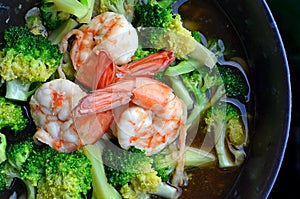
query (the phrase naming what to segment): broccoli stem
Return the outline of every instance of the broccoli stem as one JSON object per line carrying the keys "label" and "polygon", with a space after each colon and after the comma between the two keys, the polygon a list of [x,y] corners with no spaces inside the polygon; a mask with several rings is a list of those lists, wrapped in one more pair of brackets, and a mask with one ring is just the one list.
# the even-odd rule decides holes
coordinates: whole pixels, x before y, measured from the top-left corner
{"label": "broccoli stem", "polygon": [[186,154],[185,167],[199,167],[206,166],[210,164],[211,164],[216,161],[216,157],[212,154],[204,150],[193,147],[187,147]]}
{"label": "broccoli stem", "polygon": [[21,80],[17,79],[13,79],[15,80],[7,81],[6,84],[6,93],[5,97],[8,99],[16,100],[21,101],[27,101],[28,97],[32,95],[33,94],[35,90],[29,91],[31,83],[23,83]]}
{"label": "broccoli stem", "polygon": [[[203,167],[209,165],[215,162],[216,161],[216,157],[212,154],[207,151],[202,149],[189,146],[190,147],[186,147],[185,158],[184,166],[187,167]],[[170,149],[165,149],[166,151],[161,152],[164,153],[166,152],[166,155],[163,154],[159,156],[159,159],[154,160],[157,165],[158,168],[162,168],[168,165],[172,167],[174,166],[175,167],[176,162],[174,159],[173,154],[171,154],[171,151],[168,151]]]}
{"label": "broccoli stem", "polygon": [[105,174],[104,166],[102,160],[102,152],[104,144],[103,144],[101,140],[99,140],[99,141],[92,145],[87,145],[83,147],[84,154],[88,157],[92,164],[92,170],[91,168],[92,178],[93,194],[95,198],[102,199],[121,199],[121,195],[119,193],[113,186],[108,183]]}
{"label": "broccoli stem", "polygon": [[215,142],[215,147],[219,163],[219,167],[222,168],[228,168],[233,166],[234,164],[234,162],[230,159],[228,153],[227,155],[227,150],[225,144],[225,139],[226,133],[224,133],[226,130],[226,125],[224,121],[220,121],[214,126],[216,127],[215,132],[214,138]]}
{"label": "broccoli stem", "polygon": [[25,183],[27,190],[27,197],[25,198],[30,199],[35,199],[36,197],[36,189],[32,184],[31,182],[27,180],[23,180],[24,184]]}
{"label": "broccoli stem", "polygon": [[177,198],[178,194],[178,190],[174,187],[166,183],[162,182],[161,181],[159,188],[157,192],[151,193],[151,194],[161,197],[168,199],[173,199]]}
{"label": "broccoli stem", "polygon": [[84,17],[82,18],[78,18],[78,22],[81,23],[89,23],[92,17],[94,5],[95,4],[95,0],[86,0],[88,9],[88,11]]}
{"label": "broccoli stem", "polygon": [[53,2],[55,5],[58,11],[61,11],[72,14],[73,15],[80,19],[86,16],[89,11],[88,7],[79,1],[75,0],[49,0],[49,2]]}
{"label": "broccoli stem", "polygon": [[159,6],[165,9],[166,9],[172,6],[172,3],[173,5],[176,0],[162,0],[157,2]]}
{"label": "broccoli stem", "polygon": [[62,40],[65,35],[66,34],[71,30],[75,28],[79,23],[75,20],[71,18],[70,18],[58,27],[58,28],[51,32],[51,33],[48,38],[48,40],[50,40],[52,44],[59,44]]}
{"label": "broccoli stem", "polygon": [[184,85],[180,78],[181,77],[175,76],[170,76],[169,78],[171,85],[172,88],[177,97],[178,97],[184,102],[187,107],[188,110],[192,109],[193,107],[194,102],[189,93],[189,92]]}
{"label": "broccoli stem", "polygon": [[0,133],[0,164],[6,160],[7,159],[6,154],[6,149],[7,145],[6,136],[4,134]]}
{"label": "broccoli stem", "polygon": [[208,67],[209,68],[213,68],[217,62],[217,58],[213,52],[212,52],[204,46],[198,42],[195,41],[196,45],[196,46],[195,50],[190,53],[189,56],[189,57],[194,59],[198,61],[202,66],[204,65]]}
{"label": "broccoli stem", "polygon": [[205,93],[200,92],[200,90],[196,88],[193,87],[193,91],[192,91],[196,99],[196,104],[195,102],[194,107],[193,109],[189,115],[187,119],[187,124],[189,124],[193,122],[201,113],[201,112],[205,110],[208,102],[208,99]]}
{"label": "broccoli stem", "polygon": [[176,76],[188,73],[194,71],[199,63],[199,62],[193,59],[189,59],[189,60],[182,61],[178,64],[176,66],[168,67],[166,71],[165,70],[165,75],[168,76]]}

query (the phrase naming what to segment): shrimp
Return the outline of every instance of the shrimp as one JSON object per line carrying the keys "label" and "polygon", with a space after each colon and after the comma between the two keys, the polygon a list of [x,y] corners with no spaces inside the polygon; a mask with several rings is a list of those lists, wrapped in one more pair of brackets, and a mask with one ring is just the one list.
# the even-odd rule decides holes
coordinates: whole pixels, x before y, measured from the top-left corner
{"label": "shrimp", "polygon": [[106,50],[117,65],[122,65],[128,63],[138,47],[138,36],[136,31],[132,24],[126,20],[126,19],[123,15],[111,12],[105,12],[95,17],[91,20],[89,24],[83,26],[78,29],[74,29],[67,33],[63,39],[61,43],[61,51],[66,53],[68,46],[68,42],[69,38],[75,35],[76,37],[71,50],[70,54],[72,62],[74,66],[75,70],[78,70],[81,66],[87,67],[93,62],[89,61],[94,58],[94,54],[98,55],[98,52],[102,49]]}
{"label": "shrimp", "polygon": [[127,64],[121,66],[117,66],[107,52],[103,50],[100,50],[97,56],[96,54],[94,58],[89,60],[94,63],[89,67],[83,67],[78,70],[76,75],[76,79],[79,83],[84,85],[92,90],[101,89],[125,77],[132,76],[139,76],[150,77],[154,76],[157,72],[161,71],[170,65],[175,59],[174,52],[170,50],[161,51],[150,55],[146,57]]}
{"label": "shrimp", "polygon": [[[80,99],[87,94],[76,84],[67,80],[60,79],[46,83],[36,91],[30,102],[33,117],[36,123],[39,128],[35,135],[38,140],[47,144],[58,151],[70,152],[83,145],[94,143],[108,130],[110,125],[113,121],[113,117],[112,112],[113,106],[105,111],[97,113],[90,112],[90,114],[74,118],[73,118],[71,113],[73,108],[79,103]],[[93,71],[83,70],[79,77],[81,81],[85,81],[85,85],[90,84],[93,90],[100,86],[100,87],[104,87],[127,76],[134,75],[142,75],[149,76],[153,75],[159,70],[165,67],[174,60],[174,54],[170,51],[162,52],[124,66],[119,67],[112,63],[112,61],[105,51],[101,51],[98,61],[102,63],[110,63],[112,72],[109,70],[102,67],[96,66]],[[107,103],[112,103],[110,98],[102,96],[102,101],[107,101]],[[64,121],[60,117],[60,114],[66,114]],[[102,71],[103,74],[100,78],[98,69]],[[58,105],[50,104],[49,100]],[[75,103],[71,106],[69,105],[71,101]],[[66,124],[69,129],[64,129]],[[125,100],[127,96],[122,96]],[[73,141],[69,139],[73,137]],[[60,95],[60,98],[55,97]]]}
{"label": "shrimp", "polygon": [[187,110],[185,104],[173,93],[171,88],[165,84],[152,78],[144,77],[123,78],[117,82],[84,97],[75,109],[75,113],[78,117],[95,112],[100,112],[110,110],[112,110],[114,120],[114,124],[112,129],[113,133],[117,138],[121,147],[127,149],[131,146],[134,146],[145,151],[147,155],[152,155],[159,152],[178,137],[179,133],[185,134],[185,126],[187,114]]}
{"label": "shrimp", "polygon": [[144,150],[148,156],[158,153],[166,147],[178,140],[179,147],[177,155],[175,171],[171,182],[175,186],[182,185],[185,180],[184,170],[185,156],[185,149],[187,126],[186,127],[187,111],[186,105],[177,96],[173,94],[172,89],[164,83],[148,77],[133,77],[121,79],[117,82],[86,96],[81,99],[79,104],[74,110],[75,118],[79,118],[92,113],[100,113],[111,109],[114,120],[111,126],[112,133],[116,136],[121,147],[127,149],[131,146]]}
{"label": "shrimp", "polygon": [[109,127],[113,119],[111,111],[87,115],[84,117],[76,118],[76,124],[73,118],[72,111],[78,104],[81,99],[87,95],[77,84],[65,79],[56,79],[42,85],[31,98],[30,102],[31,114],[34,121],[38,129],[34,136],[38,140],[48,145],[54,149],[61,152],[71,152],[81,147],[82,145],[91,144],[97,141]]}

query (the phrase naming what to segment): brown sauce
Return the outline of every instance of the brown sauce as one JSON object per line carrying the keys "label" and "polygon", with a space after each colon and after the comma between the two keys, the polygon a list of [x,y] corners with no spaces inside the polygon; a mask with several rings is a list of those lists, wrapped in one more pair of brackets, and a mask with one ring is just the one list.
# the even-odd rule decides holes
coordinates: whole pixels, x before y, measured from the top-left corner
{"label": "brown sauce", "polygon": [[[242,60],[245,59],[245,53],[241,42],[233,26],[220,7],[212,0],[190,0],[182,5],[179,9],[179,14],[182,16],[184,25],[187,29],[194,31],[200,31],[205,37],[210,38],[210,37],[222,39],[225,45],[225,48],[231,49],[229,54],[225,55],[226,59],[230,59],[234,57],[238,57]],[[192,199],[196,198],[207,199],[217,199],[226,198],[233,186],[240,172],[240,168],[230,169],[225,170],[218,168],[217,164],[202,168],[192,168],[187,170],[189,178],[189,182],[188,186],[183,188],[182,196],[179,198],[186,199]],[[211,148],[210,144],[212,144],[212,138],[205,137],[207,143],[203,145],[204,134],[201,123],[198,129],[197,136],[190,138],[191,146],[204,149],[207,148]],[[187,142],[189,142],[189,138],[187,138]]]}

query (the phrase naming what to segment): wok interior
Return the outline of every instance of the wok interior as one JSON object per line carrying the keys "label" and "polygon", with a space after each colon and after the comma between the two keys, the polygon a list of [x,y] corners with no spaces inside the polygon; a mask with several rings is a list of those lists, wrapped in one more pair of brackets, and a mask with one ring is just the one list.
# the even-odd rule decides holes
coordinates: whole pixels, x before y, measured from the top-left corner
{"label": "wok interior", "polygon": [[[264,198],[268,196],[278,172],[284,153],[287,140],[290,122],[291,95],[290,87],[289,72],[284,50],[274,22],[264,1],[253,1],[249,0],[245,1],[233,0],[216,0],[215,2],[228,18],[231,22],[243,45],[243,49],[246,54],[246,60],[249,66],[252,83],[252,100],[254,101],[253,110],[253,123],[248,156],[240,174],[236,181],[228,198]],[[18,0],[12,0],[4,4],[9,6],[0,9],[0,15],[1,31],[10,25],[19,25],[24,23],[24,13],[38,1],[36,0],[20,4]],[[191,1],[191,3],[196,5],[197,1]],[[190,190],[196,193],[197,190]]]}
{"label": "wok interior", "polygon": [[259,1],[218,0],[217,2],[232,22],[236,29],[247,53],[247,59],[252,76],[252,88],[254,104],[254,109],[252,135],[250,142],[250,150],[242,171],[228,198],[266,198],[271,190],[280,168],[285,149],[289,131],[291,112],[291,92],[288,65],[283,45],[275,23],[265,2]]}
{"label": "wok interior", "polygon": [[200,1],[193,0],[189,1],[191,9],[187,15],[187,22],[196,16],[209,14],[210,9],[203,9],[203,4],[209,4],[213,5],[211,10],[217,10],[221,13],[221,18],[213,18],[216,16],[210,16],[209,18],[197,19],[200,22],[199,29],[207,35],[212,35],[217,37],[223,39],[225,44],[231,44],[235,47],[237,55],[245,59],[249,68],[249,78],[251,81],[251,91],[252,91],[250,108],[251,112],[250,135],[250,144],[246,160],[239,173],[235,181],[227,198],[266,198],[271,190],[280,168],[285,149],[289,131],[291,112],[291,93],[289,71],[286,57],[283,45],[275,23],[266,3],[262,1],[214,0],[216,1],[202,0]]}

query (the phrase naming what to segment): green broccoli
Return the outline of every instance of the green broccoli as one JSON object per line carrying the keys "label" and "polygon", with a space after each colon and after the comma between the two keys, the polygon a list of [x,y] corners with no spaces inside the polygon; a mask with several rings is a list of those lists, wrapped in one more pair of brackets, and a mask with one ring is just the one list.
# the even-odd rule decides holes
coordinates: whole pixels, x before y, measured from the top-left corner
{"label": "green broccoli", "polygon": [[136,26],[149,27],[168,28],[171,23],[172,23],[173,17],[172,10],[171,6],[163,7],[155,0],[148,0],[150,1],[137,3],[135,7],[135,22]]}
{"label": "green broccoli", "polygon": [[34,146],[33,142],[31,138],[27,138],[26,140],[13,144],[9,144],[6,151],[7,159],[8,162],[14,167],[18,170],[20,170],[23,164],[30,155],[33,150]]}
{"label": "green broccoli", "polygon": [[194,39],[198,42],[201,43],[201,33],[198,31],[192,31],[191,34]]}
{"label": "green broccoli", "polygon": [[[171,83],[173,88],[176,95],[180,98],[186,103],[187,107],[191,111],[188,116],[187,123],[189,124],[194,121],[197,117],[218,100],[225,95],[225,90],[223,84],[223,80],[221,76],[218,71],[217,67],[210,69],[206,67],[199,65],[198,61],[191,59],[182,61],[178,64],[170,67],[166,70],[165,75],[169,77]],[[207,94],[210,92],[210,95]]]}
{"label": "green broccoli", "polygon": [[[33,141],[30,137],[25,140],[14,144],[10,143],[7,145],[6,152],[7,160],[1,163],[0,168],[1,173],[0,174],[0,191],[3,191],[9,188],[14,178],[21,178],[20,175],[20,169],[22,165],[31,154],[33,150],[34,146]],[[35,194],[35,191],[33,187],[29,181],[25,180],[23,181],[27,188],[27,195],[29,199],[34,198]]]}
{"label": "green broccoli", "polygon": [[25,115],[21,105],[14,103],[7,99],[3,97],[0,97],[0,131],[5,134],[9,133],[12,131],[13,136],[15,136],[21,132],[25,129],[29,122],[29,120]]}
{"label": "green broccoli", "polygon": [[14,178],[19,178],[19,173],[13,166],[8,163],[8,161],[5,161],[0,164],[0,192],[3,191],[7,190],[10,186]]}
{"label": "green broccoli", "polygon": [[77,151],[70,154],[64,153],[55,153],[47,162],[45,170],[45,177],[41,178],[38,184],[37,189],[37,198],[54,198],[60,196],[63,198],[76,198],[81,199],[83,195],[87,194],[87,191],[91,189],[92,176],[90,171],[91,167],[91,163],[83,153]]}
{"label": "green broccoli", "polygon": [[158,52],[158,50],[156,49],[150,48],[152,49],[143,49],[142,46],[139,45],[136,51],[135,52],[134,57],[133,55],[132,61],[138,60],[142,58],[146,57],[154,53]]}
{"label": "green broccoli", "polygon": [[217,65],[210,69],[201,65],[198,61],[198,60],[190,59],[179,62],[177,65],[168,67],[164,74],[169,77],[173,89],[176,95],[184,101],[190,111],[188,117],[187,123],[192,123],[196,118],[204,116],[201,114],[206,112],[205,111],[222,98],[227,97],[236,98],[243,102],[247,102],[249,100],[250,88],[246,75],[237,67],[225,65]]}
{"label": "green broccoli", "polygon": [[57,29],[60,26],[69,19],[75,16],[76,20],[80,23],[88,23],[91,19],[95,0],[42,0],[42,4],[40,8],[41,10],[41,14],[43,21],[43,23],[48,29],[53,30]]}
{"label": "green broccoli", "polygon": [[92,178],[91,173],[91,164],[88,158],[81,152],[77,151],[70,153],[60,153],[47,146],[39,147],[36,146],[29,156],[23,164],[20,171],[20,176],[22,180],[29,181],[33,187],[37,188],[36,198],[53,198],[59,196],[63,198],[82,198],[82,194],[87,194],[87,192],[91,187]]}
{"label": "green broccoli", "polygon": [[41,7],[40,7],[43,24],[46,27],[51,30],[58,28],[62,23],[70,18],[70,13],[67,13],[62,11],[58,11],[53,1],[45,0],[43,0],[42,3]]}
{"label": "green broccoli", "polygon": [[246,125],[242,117],[242,113],[240,109],[236,106],[231,103],[223,102],[218,102],[208,110],[206,116],[204,120],[206,124],[207,133],[213,133],[214,136],[215,148],[219,163],[219,168],[226,168],[238,166],[243,163],[245,155],[244,148],[247,143],[247,136]]}
{"label": "green broccoli", "polygon": [[233,66],[221,65],[222,66],[218,66],[218,70],[223,80],[224,85],[227,97],[236,98],[243,102],[247,102],[249,101],[250,93],[250,88],[248,80],[245,74],[238,68]]}
{"label": "green broccoli", "polygon": [[6,149],[7,145],[6,136],[4,134],[0,133],[0,164],[6,160],[7,158],[6,153]]}
{"label": "green broccoli", "polygon": [[45,171],[46,167],[45,163],[50,159],[51,155],[52,155],[56,154],[50,150],[48,151],[52,153],[47,154],[47,151],[49,150],[43,149],[34,149],[31,153],[29,157],[28,157],[20,170],[20,176],[22,180],[26,180],[30,182],[31,183],[33,187],[37,187],[39,182],[45,175]]}
{"label": "green broccoli", "polygon": [[58,27],[54,30],[49,33],[49,35],[48,40],[51,41],[52,44],[60,44],[65,35],[70,31],[78,26],[80,24],[74,19],[70,18],[65,21]]}
{"label": "green broccoli", "polygon": [[[175,168],[176,164],[176,159],[174,159],[174,155],[170,149],[166,148],[157,154],[153,156],[152,155],[154,169],[158,172],[158,176],[160,176],[161,177],[163,182],[168,182],[170,179]],[[188,147],[186,148],[185,161],[185,168],[196,167],[203,167],[209,165],[210,165],[215,162],[216,159],[214,155],[204,150],[192,147]]]}
{"label": "green broccoli", "polygon": [[142,151],[133,147],[128,150],[120,149],[122,148],[113,147],[106,145],[103,152],[103,161],[105,165],[105,171],[108,182],[114,186],[118,190],[122,193],[123,197],[127,197],[128,192],[130,192],[129,196],[134,193],[135,196],[145,193],[154,192],[158,190],[159,185],[161,181],[161,178],[157,176],[157,172],[152,168],[152,159],[146,156],[146,154]]}
{"label": "green broccoli", "polygon": [[124,15],[129,22],[132,22],[134,17],[134,12],[135,6],[138,1],[139,0],[100,0],[99,2],[99,6],[94,9],[98,12],[96,13],[101,13],[111,11],[120,14]]}
{"label": "green broccoli", "polygon": [[4,31],[4,37],[6,44],[0,52],[0,75],[6,82],[6,97],[15,100],[27,101],[28,97],[34,92],[34,89],[30,91],[32,83],[41,82],[45,82],[56,70],[60,63],[62,55],[57,45],[52,45],[49,40],[40,35],[33,35],[27,27],[21,26],[12,26]]}
{"label": "green broccoli", "polygon": [[160,1],[152,0],[150,1],[143,1],[136,4],[135,9],[135,19],[134,23],[136,27],[140,25],[139,32],[140,42],[143,48],[151,48],[160,49],[164,48],[173,50],[177,58],[185,59],[189,57],[193,57],[203,64],[211,68],[214,66],[217,60],[213,53],[194,39],[191,32],[184,27],[182,20],[179,14],[172,14],[172,2],[168,1]]}
{"label": "green broccoli", "polygon": [[120,199],[122,198],[120,194],[112,185],[108,183],[107,178],[105,174],[104,164],[102,159],[104,143],[103,140],[99,140],[99,141],[92,145],[89,145],[83,146],[83,149],[84,153],[88,158],[91,162],[92,166],[91,172],[93,181],[92,179],[93,194],[96,198],[107,199]]}
{"label": "green broccoli", "polygon": [[158,191],[161,184],[161,178],[157,176],[157,172],[152,167],[152,158],[146,156],[145,152],[136,148],[132,147],[128,150],[122,149],[111,143],[106,141],[103,149],[103,155],[102,155],[105,173],[108,183],[112,185],[116,190],[120,192],[123,198],[138,198],[144,195],[148,195],[150,192],[154,192]]}

